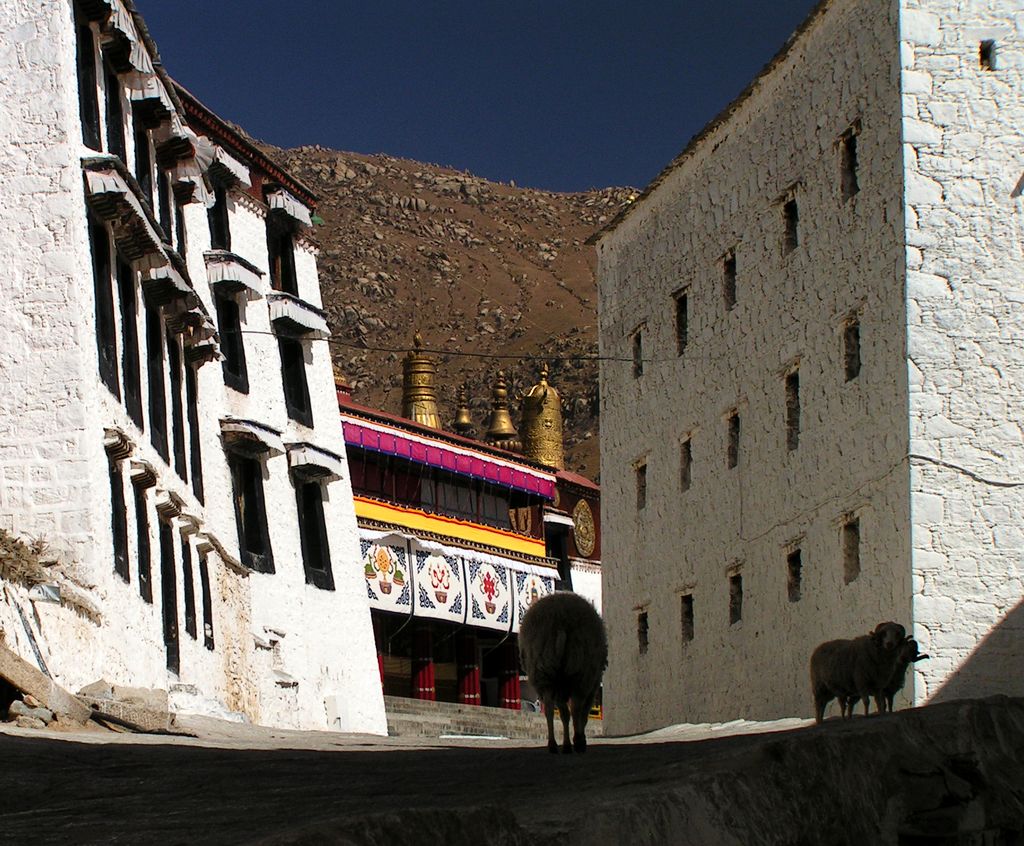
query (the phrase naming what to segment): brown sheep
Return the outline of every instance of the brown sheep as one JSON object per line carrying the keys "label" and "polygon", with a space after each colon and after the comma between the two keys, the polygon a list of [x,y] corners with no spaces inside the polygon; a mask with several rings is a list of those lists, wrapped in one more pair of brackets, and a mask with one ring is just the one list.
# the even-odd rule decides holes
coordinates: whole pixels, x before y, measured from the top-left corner
{"label": "brown sheep", "polygon": [[843,718],[851,717],[857,700],[864,700],[866,716],[869,712],[871,696],[881,697],[883,689],[892,677],[899,656],[899,647],[905,640],[905,628],[896,622],[880,623],[870,634],[847,640],[832,640],[819,645],[812,654],[810,662],[810,676],[815,708],[815,719],[819,724],[823,721],[825,708],[831,699],[838,698]]}
{"label": "brown sheep", "polygon": [[908,637],[899,647],[896,666],[890,679],[883,689],[879,707],[883,711],[892,712],[895,695],[902,689],[905,683],[907,669],[911,663],[915,663],[930,658],[928,654],[920,653],[918,643],[912,638]]}
{"label": "brown sheep", "polygon": [[[563,724],[563,753],[584,753],[586,749],[585,727],[607,663],[607,642],[604,624],[592,604],[584,598],[572,592],[557,592],[538,599],[529,609],[523,619],[519,636],[521,658],[531,683],[543,701],[548,731],[548,750],[553,753],[559,752],[554,733],[554,706],[558,706]],[[573,738],[570,746],[569,731],[570,712],[573,724]]]}

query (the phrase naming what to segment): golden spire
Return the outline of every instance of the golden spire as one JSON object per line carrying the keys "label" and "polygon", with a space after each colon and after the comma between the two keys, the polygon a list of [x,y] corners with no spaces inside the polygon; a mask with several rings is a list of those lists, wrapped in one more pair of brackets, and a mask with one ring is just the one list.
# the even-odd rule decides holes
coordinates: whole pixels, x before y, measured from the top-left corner
{"label": "golden spire", "polygon": [[557,390],[547,383],[548,369],[546,363],[542,368],[539,383],[530,389],[523,399],[521,422],[523,451],[526,456],[547,466],[557,469],[564,469],[563,434],[563,425],[560,397]]}
{"label": "golden spire", "polygon": [[413,338],[414,350],[410,351],[403,360],[403,385],[402,416],[415,422],[434,428],[441,429],[441,423],[436,401],[435,380],[437,365],[434,359],[420,351],[422,344],[422,338],[418,330]]}
{"label": "golden spire", "polygon": [[521,450],[521,444],[517,436],[517,432],[509,414],[507,397],[508,397],[507,385],[504,372],[499,370],[492,395],[492,410],[487,425],[487,430],[485,436],[486,441],[500,448],[512,451],[517,451]]}
{"label": "golden spire", "polygon": [[458,407],[455,419],[453,423],[453,430],[457,433],[466,436],[471,436],[475,428],[468,404],[468,394],[465,384],[459,387],[457,394]]}

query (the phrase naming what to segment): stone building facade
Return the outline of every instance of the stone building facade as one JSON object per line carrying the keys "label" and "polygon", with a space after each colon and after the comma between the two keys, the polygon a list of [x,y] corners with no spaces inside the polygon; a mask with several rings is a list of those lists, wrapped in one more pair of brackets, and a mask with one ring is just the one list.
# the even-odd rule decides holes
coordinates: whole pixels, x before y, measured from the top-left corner
{"label": "stone building facade", "polygon": [[903,702],[999,692],[1023,694],[1024,449],[1018,411],[1024,398],[1023,226],[1024,12],[1010,0],[971,4],[949,0],[824,0],[751,85],[691,142],[599,239],[604,598],[611,648],[605,688],[609,732],[629,732],[677,722],[812,714],[806,662],[813,647],[824,639],[855,636],[890,618],[904,623],[932,658],[917,665]]}
{"label": "stone building facade", "polygon": [[[131,0],[0,0],[5,35],[0,53],[0,187],[0,254],[6,271],[0,284],[0,527],[18,535],[45,539],[55,558],[49,590],[4,582],[0,618],[5,644],[73,690],[93,681],[167,690],[171,709],[237,715],[270,725],[383,733],[386,727],[351,494],[320,297],[315,248],[307,236],[316,197],[168,78]],[[56,599],[73,593],[93,614],[78,614]]]}

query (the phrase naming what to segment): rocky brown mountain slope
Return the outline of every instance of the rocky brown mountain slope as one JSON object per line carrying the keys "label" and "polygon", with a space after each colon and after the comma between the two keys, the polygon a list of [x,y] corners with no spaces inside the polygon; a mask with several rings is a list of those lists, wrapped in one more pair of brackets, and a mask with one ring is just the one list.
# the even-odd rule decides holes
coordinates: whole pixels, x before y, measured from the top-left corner
{"label": "rocky brown mountain slope", "polygon": [[332,325],[334,362],[354,386],[357,401],[399,413],[401,404],[401,358],[419,329],[426,348],[439,351],[439,402],[443,420],[454,420],[457,387],[467,384],[473,416],[482,435],[497,370],[504,369],[514,398],[536,382],[542,360],[550,365],[550,382],[561,391],[566,428],[567,467],[595,478],[598,474],[598,430],[596,304],[595,255],[584,242],[636,194],[632,189],[608,189],[575,194],[558,194],[491,182],[453,169],[380,155],[368,156],[312,146],[288,150],[266,149],[321,196],[318,213],[324,222],[314,230],[321,247],[320,270],[325,306]]}

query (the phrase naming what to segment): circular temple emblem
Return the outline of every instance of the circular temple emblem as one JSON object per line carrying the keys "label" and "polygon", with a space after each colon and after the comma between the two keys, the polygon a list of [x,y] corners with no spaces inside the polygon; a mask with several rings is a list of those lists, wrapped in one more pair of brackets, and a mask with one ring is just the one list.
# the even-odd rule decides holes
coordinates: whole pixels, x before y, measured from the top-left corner
{"label": "circular temple emblem", "polygon": [[573,510],[574,538],[578,553],[583,557],[590,557],[594,550],[596,537],[595,528],[592,512],[586,500],[580,499]]}

